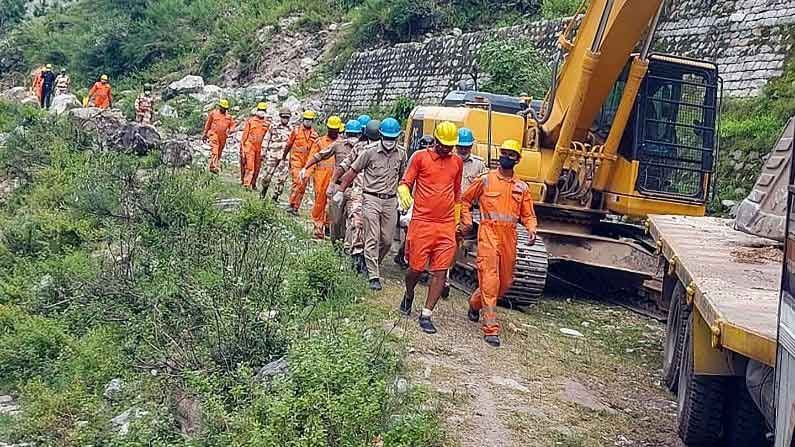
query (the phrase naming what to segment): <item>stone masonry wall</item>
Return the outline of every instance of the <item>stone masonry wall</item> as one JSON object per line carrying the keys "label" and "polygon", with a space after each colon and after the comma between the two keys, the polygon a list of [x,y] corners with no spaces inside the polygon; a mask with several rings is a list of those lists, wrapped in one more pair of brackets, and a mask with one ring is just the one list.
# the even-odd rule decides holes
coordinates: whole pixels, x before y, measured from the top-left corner
{"label": "stone masonry wall", "polygon": [[[716,62],[724,82],[724,95],[738,97],[756,95],[767,81],[781,74],[786,59],[793,49],[795,24],[795,0],[674,0],[666,6],[655,40],[655,50]],[[333,80],[325,100],[326,108],[338,112],[349,112],[366,110],[374,106],[392,104],[397,97],[405,96],[426,104],[438,103],[450,91],[463,86],[471,86],[478,75],[475,62],[478,49],[491,38],[505,38],[511,36],[524,36],[534,41],[538,49],[550,57],[554,52],[558,37],[565,25],[564,20],[543,21],[485,32],[457,34],[426,39],[422,42],[399,44],[394,47],[355,53],[337,78]]]}

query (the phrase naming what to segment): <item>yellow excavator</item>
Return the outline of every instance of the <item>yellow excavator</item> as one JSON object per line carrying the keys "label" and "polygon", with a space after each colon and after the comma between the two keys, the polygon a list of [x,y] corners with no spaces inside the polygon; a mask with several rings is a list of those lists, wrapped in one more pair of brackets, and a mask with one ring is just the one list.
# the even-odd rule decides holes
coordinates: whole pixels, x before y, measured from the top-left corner
{"label": "yellow excavator", "polygon": [[[416,150],[423,135],[431,135],[437,123],[448,120],[473,130],[477,140],[474,152],[495,168],[499,145],[508,138],[523,142],[522,159],[515,172],[532,190],[539,222],[539,242],[529,247],[520,236],[514,286],[503,298],[515,305],[535,304],[544,288],[550,263],[568,266],[568,279],[575,283],[586,281],[585,270],[607,271],[649,286],[659,274],[655,247],[642,223],[648,214],[704,215],[713,182],[713,170],[718,148],[717,129],[721,80],[713,63],[651,52],[656,28],[664,6],[664,0],[592,0],[585,2],[560,37],[550,90],[542,101],[476,92],[453,91],[439,106],[418,106],[410,113],[405,142],[410,153]],[[467,239],[460,249],[451,278],[458,285],[468,289],[476,287],[476,241]],[[655,303],[662,309],[668,303]]]}

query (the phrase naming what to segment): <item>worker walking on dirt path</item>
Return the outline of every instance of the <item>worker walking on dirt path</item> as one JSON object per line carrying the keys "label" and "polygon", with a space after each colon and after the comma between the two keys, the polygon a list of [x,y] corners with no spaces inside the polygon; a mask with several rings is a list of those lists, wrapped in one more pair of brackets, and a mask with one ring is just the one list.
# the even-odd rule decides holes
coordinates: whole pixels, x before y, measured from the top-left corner
{"label": "worker walking on dirt path", "polygon": [[437,333],[432,321],[432,314],[445,286],[446,274],[454,261],[456,249],[456,227],[460,210],[462,166],[462,159],[452,154],[458,142],[458,129],[452,122],[446,121],[438,124],[434,132],[435,142],[433,148],[417,151],[412,156],[405,174],[398,189],[401,207],[407,209],[413,205],[406,241],[406,253],[409,266],[405,279],[406,290],[399,310],[407,317],[411,313],[415,288],[423,272],[427,269],[430,273],[431,279],[425,304],[419,317],[420,328],[427,334]]}
{"label": "worker walking on dirt path", "polygon": [[102,74],[99,81],[95,82],[88,92],[88,95],[84,101],[84,106],[91,106],[103,109],[106,109],[112,107],[112,88],[110,84],[108,75]]}
{"label": "worker walking on dirt path", "polygon": [[[345,211],[346,225],[345,223],[344,251],[352,257],[355,270],[361,274],[368,274],[364,254],[364,226],[362,205],[363,201],[362,182],[362,175],[357,173],[352,184],[343,194],[347,195]],[[353,146],[348,156],[339,163],[332,177],[332,183],[337,185],[335,193],[339,191],[339,186],[345,173],[350,169],[353,163],[369,144],[380,139],[379,131],[380,121],[371,119],[368,115],[362,115],[357,120],[362,126],[363,130],[359,140]]]}
{"label": "worker walking on dirt path", "polygon": [[145,84],[142,93],[138,95],[135,101],[136,122],[147,125],[151,125],[154,105],[154,98],[152,92],[152,86],[149,84]]}
{"label": "worker walking on dirt path", "polygon": [[[404,270],[408,269],[408,264],[406,260],[406,254],[405,250],[406,240],[406,235],[411,218],[412,212],[412,208],[404,209],[401,207],[399,215],[396,240],[399,242],[399,248],[393,260],[400,267]],[[434,144],[434,137],[427,135],[423,135],[419,140],[417,144],[417,149],[420,150],[426,149]]]}
{"label": "worker walking on dirt path", "polygon": [[391,117],[383,120],[379,127],[380,141],[371,143],[364,148],[343,177],[339,190],[344,193],[353,182],[358,174],[362,175],[364,235],[364,254],[371,290],[382,290],[380,271],[380,264],[391,248],[392,240],[397,221],[397,204],[396,189],[406,169],[407,159],[406,151],[397,143],[401,132],[401,126],[397,120]]}
{"label": "worker walking on dirt path", "polygon": [[59,74],[55,80],[55,96],[62,95],[68,93],[70,86],[70,78],[68,74],[66,68],[61,68]]}
{"label": "worker walking on dirt path", "polygon": [[342,242],[345,235],[347,201],[350,197],[350,190],[336,195],[341,178],[335,175],[340,169],[340,165],[352,151],[354,145],[358,142],[362,132],[361,123],[357,120],[352,120],[344,125],[345,138],[339,138],[327,148],[314,154],[307,164],[306,169],[310,169],[314,166],[333,159],[334,165],[326,192],[326,198],[333,198],[328,204],[327,212],[329,221],[329,235],[332,242]]}
{"label": "worker walking on dirt path", "polygon": [[289,163],[283,160],[285,147],[286,146],[292,130],[290,126],[291,112],[289,108],[283,107],[279,111],[279,122],[271,127],[267,137],[265,146],[266,156],[266,167],[267,171],[261,183],[261,197],[265,198],[272,182],[276,181],[272,200],[277,203],[284,189],[284,185],[289,174]]}
{"label": "worker walking on dirt path", "polygon": [[241,144],[243,156],[240,163],[244,166],[242,183],[245,188],[255,190],[262,162],[262,147],[263,141],[270,128],[271,123],[267,116],[267,103],[261,102],[257,104],[254,116],[248,119],[243,129],[243,134],[241,140]]}
{"label": "worker walking on dirt path", "polygon": [[319,162],[314,162],[314,157],[319,153],[323,152],[336,142],[340,134],[345,128],[340,117],[334,115],[329,117],[326,123],[328,133],[314,142],[310,149],[307,162],[299,173],[300,180],[305,183],[309,176],[312,175],[314,194],[314,202],[311,214],[314,226],[314,238],[319,239],[324,239],[328,223],[327,205],[328,199],[326,194],[335,166],[335,160],[332,156]]}
{"label": "worker walking on dirt path", "polygon": [[467,233],[471,232],[473,223],[471,208],[474,202],[479,202],[480,218],[478,229],[477,259],[479,288],[472,294],[469,304],[468,317],[473,322],[481,321],[485,343],[495,347],[500,345],[500,328],[496,313],[497,300],[509,289],[512,282],[516,258],[517,237],[516,224],[520,223],[526,227],[529,235],[529,244],[532,245],[536,236],[537,220],[534,212],[532,196],[527,184],[514,176],[514,167],[521,159],[521,144],[515,140],[506,140],[501,146],[499,159],[500,167],[476,179],[465,192],[462,199],[462,215],[461,222],[462,232]]}
{"label": "worker walking on dirt path", "polygon": [[51,104],[55,86],[55,80],[56,76],[52,70],[52,64],[47,64],[41,74],[41,91],[40,104],[41,108],[49,109]]}
{"label": "worker walking on dirt path", "polygon": [[307,183],[301,178],[300,173],[308,160],[310,149],[319,137],[313,126],[317,116],[316,112],[309,110],[305,110],[302,116],[302,124],[294,128],[289,137],[283,153],[282,159],[286,159],[289,153],[290,159],[290,172],[292,179],[292,184],[291,193],[289,199],[288,212],[297,216],[305,193]]}
{"label": "worker walking on dirt path", "polygon": [[230,107],[229,101],[225,99],[221,99],[218,104],[217,108],[209,113],[203,132],[202,140],[210,145],[211,149],[209,164],[209,171],[216,174],[220,173],[220,162],[226,143],[229,134],[236,126],[234,119],[228,111]]}

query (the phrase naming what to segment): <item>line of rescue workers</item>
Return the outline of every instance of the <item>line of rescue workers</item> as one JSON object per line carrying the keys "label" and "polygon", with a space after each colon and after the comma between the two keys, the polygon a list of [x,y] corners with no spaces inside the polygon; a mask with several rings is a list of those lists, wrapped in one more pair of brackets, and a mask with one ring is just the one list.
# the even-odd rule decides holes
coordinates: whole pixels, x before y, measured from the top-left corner
{"label": "line of rescue workers", "polygon": [[[380,121],[363,115],[344,124],[340,116],[330,116],[326,122],[326,134],[321,137],[315,129],[316,111],[304,110],[301,122],[293,127],[289,108],[280,109],[275,124],[268,115],[268,103],[257,103],[254,114],[243,123],[240,150],[240,182],[243,187],[260,191],[264,199],[273,185],[271,199],[277,203],[289,178],[291,185],[287,211],[297,217],[309,182],[313,183],[314,201],[310,214],[316,239],[329,238],[352,257],[355,268],[368,278],[371,290],[381,291],[381,264],[389,251],[398,222],[407,227],[405,242],[394,261],[407,268],[404,294],[398,309],[404,316],[411,316],[416,286],[426,271],[430,278],[426,300],[417,320],[422,331],[432,334],[437,331],[432,319],[434,309],[440,298],[448,293],[447,275],[454,262],[459,242],[470,235],[477,223],[477,251],[478,287],[469,298],[468,320],[481,323],[484,339],[489,345],[500,346],[500,327],[496,316],[497,301],[510,287],[516,260],[517,222],[525,226],[533,243],[537,224],[530,192],[526,184],[515,176],[513,168],[521,159],[521,144],[515,140],[506,140],[499,146],[499,167],[489,171],[481,158],[470,154],[477,138],[469,128],[458,128],[451,122],[438,123],[431,136],[423,136],[410,159],[399,140],[403,133],[400,123],[392,116]],[[201,139],[211,146],[209,172],[220,173],[222,156],[228,137],[240,128],[230,111],[230,102],[223,98],[207,118]],[[48,108],[53,91],[59,94],[69,89],[68,75],[63,69],[57,80],[48,64],[34,78],[33,87],[43,106]],[[102,75],[89,92],[82,105],[103,108],[112,107],[112,94],[107,75]],[[151,124],[154,101],[151,85],[147,84],[135,102],[136,122]],[[266,172],[258,182],[264,159]],[[473,205],[479,209],[479,215],[473,215]]]}

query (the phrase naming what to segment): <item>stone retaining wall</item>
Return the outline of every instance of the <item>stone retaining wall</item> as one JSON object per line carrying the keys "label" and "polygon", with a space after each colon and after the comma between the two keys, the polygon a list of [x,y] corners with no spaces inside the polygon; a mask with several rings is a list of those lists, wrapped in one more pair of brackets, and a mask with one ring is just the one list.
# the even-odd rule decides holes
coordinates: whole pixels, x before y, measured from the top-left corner
{"label": "stone retaining wall", "polygon": [[[655,41],[655,50],[716,62],[724,82],[724,95],[740,97],[756,95],[767,81],[781,74],[786,59],[793,49],[795,22],[795,0],[675,0],[666,7]],[[327,109],[339,112],[363,111],[375,106],[387,106],[403,95],[421,103],[437,103],[450,91],[462,85],[471,86],[478,75],[475,60],[478,49],[492,37],[524,36],[534,41],[538,49],[548,55],[553,53],[557,39],[565,24],[559,20],[537,22],[498,30],[445,36],[427,39],[423,42],[399,44],[394,47],[355,53],[348,62],[340,75],[332,82],[325,100]]]}

